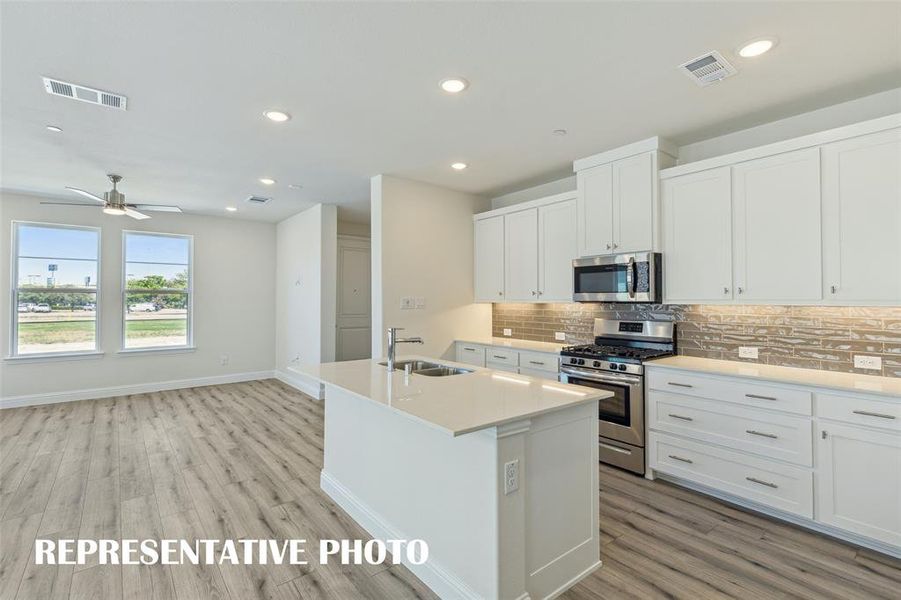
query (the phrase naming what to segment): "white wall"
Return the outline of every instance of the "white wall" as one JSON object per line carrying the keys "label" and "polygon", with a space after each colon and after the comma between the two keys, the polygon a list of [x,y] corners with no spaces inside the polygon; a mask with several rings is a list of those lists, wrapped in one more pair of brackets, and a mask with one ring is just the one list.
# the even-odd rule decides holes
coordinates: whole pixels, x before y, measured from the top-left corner
{"label": "white wall", "polygon": [[[2,355],[9,356],[10,307],[11,221],[17,220],[101,227],[101,268],[100,347],[105,353],[102,358],[73,361],[54,360],[35,363],[4,361],[0,364],[0,396],[7,402],[16,397],[92,390],[212,377],[238,376],[245,373],[271,372],[275,361],[272,341],[275,328],[273,289],[275,269],[275,228],[273,224],[226,218],[181,214],[153,213],[153,219],[138,221],[129,218],[105,215],[98,209],[40,205],[40,197],[1,193],[0,198],[0,311]],[[122,322],[121,272],[122,229],[194,235],[194,352],[178,354],[131,355],[119,354]],[[220,355],[229,355],[228,365],[220,365]]]}
{"label": "white wall", "polygon": [[[453,358],[453,340],[462,337],[489,337],[491,330],[491,305],[473,303],[473,214],[487,209],[487,201],[479,197],[417,182],[384,175],[372,177],[372,272],[373,314],[372,357],[384,357],[385,329],[390,326],[405,327],[404,336],[422,336],[425,346],[400,345],[397,353],[418,353],[436,357]],[[422,309],[400,310],[400,299],[405,296],[425,297],[426,305]]]}
{"label": "white wall", "polygon": [[337,207],[320,204],[277,224],[277,248],[275,292],[276,334],[276,366],[282,372],[289,366],[335,361],[336,258],[337,248]]}

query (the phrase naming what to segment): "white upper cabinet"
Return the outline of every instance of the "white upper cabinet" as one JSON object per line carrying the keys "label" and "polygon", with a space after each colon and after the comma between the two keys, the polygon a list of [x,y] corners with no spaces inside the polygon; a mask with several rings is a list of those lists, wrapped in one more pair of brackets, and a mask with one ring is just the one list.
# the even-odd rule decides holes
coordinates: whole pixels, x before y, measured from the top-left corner
{"label": "white upper cabinet", "polygon": [[505,215],[505,300],[512,302],[533,301],[538,299],[538,210],[533,208]]}
{"label": "white upper cabinet", "polygon": [[733,167],[733,225],[735,298],[741,301],[755,302],[779,300],[784,301],[819,301],[822,297],[822,280],[820,172],[820,148],[809,148],[744,162]]}
{"label": "white upper cabinet", "polygon": [[664,292],[667,303],[722,301],[732,299],[732,224],[730,167],[722,167],[669,179],[662,182]]}
{"label": "white upper cabinet", "polygon": [[538,207],[538,299],[543,302],[572,302],[572,260],[578,256],[577,240],[572,234],[577,220],[577,204],[575,199]]}
{"label": "white upper cabinet", "polygon": [[828,144],[822,147],[823,191],[823,206],[824,296],[828,301],[847,302],[898,303],[901,299],[901,129],[894,129]]}
{"label": "white upper cabinet", "polygon": [[654,238],[655,200],[654,187],[656,172],[652,153],[646,153],[614,162],[612,171],[613,197],[612,207],[613,239],[616,252],[630,252],[645,251],[655,248]]}
{"label": "white upper cabinet", "polygon": [[581,256],[592,256],[613,252],[613,165],[609,163],[578,171],[577,176],[578,204],[578,251]]}
{"label": "white upper cabinet", "polygon": [[474,221],[474,284],[475,302],[498,302],[504,300],[504,264],[505,260],[504,247],[504,216],[495,216]]}

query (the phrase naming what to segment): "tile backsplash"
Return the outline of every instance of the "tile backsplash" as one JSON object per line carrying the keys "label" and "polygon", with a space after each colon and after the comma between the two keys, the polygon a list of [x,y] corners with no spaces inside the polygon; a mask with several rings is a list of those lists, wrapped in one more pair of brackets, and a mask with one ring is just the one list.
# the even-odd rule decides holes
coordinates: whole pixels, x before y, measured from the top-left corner
{"label": "tile backsplash", "polygon": [[[677,322],[677,348],[679,354],[703,357],[896,377],[901,377],[901,307],[856,307],[740,305],[660,305],[583,303],[579,304],[493,304],[493,336],[502,337],[504,327],[512,329],[512,338],[553,342],[555,332],[565,332],[567,345],[593,342],[593,318],[609,318],[631,320],[672,320]],[[854,354],[882,357],[882,371],[854,369]],[[759,348],[758,360],[739,359],[738,346],[753,346]]]}

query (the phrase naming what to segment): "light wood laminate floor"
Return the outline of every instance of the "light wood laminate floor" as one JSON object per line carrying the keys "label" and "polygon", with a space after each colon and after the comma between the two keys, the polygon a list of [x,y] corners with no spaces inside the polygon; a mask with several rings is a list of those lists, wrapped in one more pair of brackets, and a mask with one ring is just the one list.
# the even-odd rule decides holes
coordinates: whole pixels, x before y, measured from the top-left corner
{"label": "light wood laminate floor", "polygon": [[[34,538],[279,538],[367,538],[367,534],[317,488],[323,441],[323,405],[274,380],[268,380],[0,411],[0,600],[71,598],[290,600],[301,598],[372,599],[430,598],[435,596],[403,567],[277,566],[46,566],[33,565]],[[663,482],[651,482],[602,465],[600,475],[600,519],[603,567],[563,596],[570,600],[634,598],[899,598],[901,563],[734,507]]]}

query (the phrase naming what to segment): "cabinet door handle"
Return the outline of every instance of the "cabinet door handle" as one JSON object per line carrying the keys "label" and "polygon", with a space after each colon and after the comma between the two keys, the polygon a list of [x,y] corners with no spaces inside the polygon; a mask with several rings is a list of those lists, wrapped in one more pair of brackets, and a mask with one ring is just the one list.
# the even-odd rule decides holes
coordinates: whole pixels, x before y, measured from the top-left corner
{"label": "cabinet door handle", "polygon": [[778,439],[778,436],[774,434],[762,432],[754,430],[746,430],[746,433],[753,435],[764,437],[772,439]]}
{"label": "cabinet door handle", "polygon": [[475,350],[475,348],[466,347],[462,348],[466,351],[474,352]]}
{"label": "cabinet door handle", "polygon": [[493,358],[504,360],[507,360],[509,357],[501,355],[495,355],[497,354],[491,356],[493,356]]}
{"label": "cabinet door handle", "polygon": [[679,387],[688,388],[693,388],[693,386],[689,384],[686,384],[674,382],[668,382],[668,385]]}
{"label": "cabinet door handle", "polygon": [[691,421],[695,420],[693,418],[680,415],[671,413],[670,412],[668,416],[669,416],[673,418],[687,421]]}
{"label": "cabinet door handle", "polygon": [[545,366],[546,364],[546,363],[539,361],[530,360],[529,363],[535,365],[541,366]]}
{"label": "cabinet door handle", "polygon": [[669,458],[682,462],[693,464],[693,461],[676,455],[669,455],[668,454]]}
{"label": "cabinet door handle", "polygon": [[534,296],[536,295],[536,291],[532,290],[534,291],[531,291],[531,295]]}
{"label": "cabinet door handle", "polygon": [[768,487],[776,489],[778,485],[773,483],[762,480],[752,477],[746,477],[745,479],[751,482]]}
{"label": "cabinet door handle", "polygon": [[875,417],[887,419],[896,419],[896,416],[888,414],[871,412],[869,411],[858,410],[854,410],[853,413],[859,415]]}
{"label": "cabinet door handle", "polygon": [[729,294],[730,290],[730,288],[724,286],[723,291],[724,294]]}
{"label": "cabinet door handle", "polygon": [[499,296],[503,296],[503,291],[499,291],[498,294]]}
{"label": "cabinet door handle", "polygon": [[608,250],[612,249],[611,243],[608,242],[606,245],[606,249]]}
{"label": "cabinet door handle", "polygon": [[832,294],[836,294],[838,289],[836,285],[833,285],[829,287]]}
{"label": "cabinet door handle", "polygon": [[747,398],[764,400],[773,401],[778,401],[778,398],[769,396],[766,396],[754,394],[744,394]]}
{"label": "cabinet door handle", "polygon": [[737,288],[738,294],[743,294],[744,292],[744,291],[743,287],[739,287]]}

